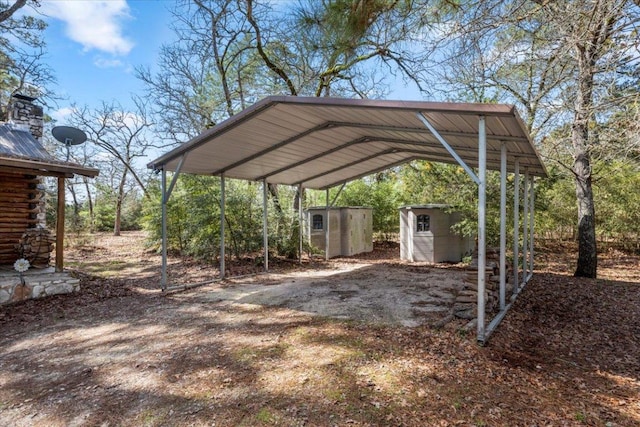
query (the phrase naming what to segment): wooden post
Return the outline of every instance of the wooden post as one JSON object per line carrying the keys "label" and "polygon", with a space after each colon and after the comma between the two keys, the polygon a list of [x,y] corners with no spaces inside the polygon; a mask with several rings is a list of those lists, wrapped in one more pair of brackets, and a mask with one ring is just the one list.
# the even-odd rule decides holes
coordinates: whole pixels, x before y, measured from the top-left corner
{"label": "wooden post", "polygon": [[57,208],[56,233],[56,246],[55,271],[59,272],[63,271],[64,265],[63,255],[64,245],[64,238],[65,206],[65,188],[64,186],[65,178],[59,175],[57,189],[58,193]]}

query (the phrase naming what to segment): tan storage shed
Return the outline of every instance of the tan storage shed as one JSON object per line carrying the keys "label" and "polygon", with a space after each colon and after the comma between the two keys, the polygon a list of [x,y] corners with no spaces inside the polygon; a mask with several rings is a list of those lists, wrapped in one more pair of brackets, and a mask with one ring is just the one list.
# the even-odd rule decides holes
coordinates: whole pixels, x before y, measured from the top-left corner
{"label": "tan storage shed", "polygon": [[[339,256],[349,256],[373,251],[373,209],[369,207],[334,207],[329,209],[329,258]],[[309,240],[312,246],[326,251],[326,237],[325,230],[327,209],[323,207],[311,207],[306,210]]]}
{"label": "tan storage shed", "polygon": [[460,262],[465,254],[470,254],[473,249],[475,243],[473,238],[458,235],[452,231],[451,227],[461,220],[461,213],[447,211],[450,206],[442,204],[429,204],[416,206],[406,206],[400,208],[400,255],[402,260],[426,262],[430,263],[447,262]]}

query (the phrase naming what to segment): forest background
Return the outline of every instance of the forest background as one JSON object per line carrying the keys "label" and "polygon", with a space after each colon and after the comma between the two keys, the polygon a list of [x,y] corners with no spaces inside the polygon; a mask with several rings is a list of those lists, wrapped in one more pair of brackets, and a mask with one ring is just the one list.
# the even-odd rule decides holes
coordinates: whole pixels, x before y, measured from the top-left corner
{"label": "forest background", "polygon": [[[516,104],[547,167],[550,178],[536,180],[535,217],[536,239],[575,240],[579,249],[575,275],[596,277],[598,249],[611,246],[640,252],[640,134],[640,3],[632,0],[535,1],[389,0],[303,0],[282,5],[264,0],[177,0],[173,6],[173,40],[162,45],[155,68],[140,66],[134,71],[146,89],[129,100],[103,100],[98,108],[75,104],[68,123],[87,132],[89,142],[70,151],[70,160],[102,170],[94,181],[79,177],[67,181],[67,229],[75,233],[146,228],[152,245],[158,245],[160,233],[160,193],[158,177],[144,163],[269,95],[318,96],[384,99],[399,81],[413,86],[427,100]],[[415,161],[347,184],[335,204],[373,206],[374,230],[381,239],[393,236],[399,229],[399,206],[443,202],[466,214],[457,231],[473,235],[475,230],[477,187],[457,165]],[[56,70],[48,68],[42,58],[48,50],[43,34],[46,24],[38,14],[38,2],[31,0],[0,2],[0,103],[5,113],[12,92],[33,95],[47,108],[60,98],[54,91]],[[182,175],[169,201],[169,246],[175,252],[213,262],[219,257],[220,193],[218,178]],[[262,247],[262,191],[260,183],[230,180],[227,184],[226,235],[229,257],[255,255]],[[297,189],[269,185],[269,238],[275,255],[297,256]],[[498,237],[499,176],[489,172],[487,192],[489,244]],[[324,193],[305,190],[303,207],[325,205]],[[49,138],[45,143],[62,159],[68,154]],[[509,177],[509,197],[513,196],[513,177]],[[49,209],[53,223],[56,209]],[[50,200],[57,197],[52,186]],[[57,125],[50,117],[47,126]]]}

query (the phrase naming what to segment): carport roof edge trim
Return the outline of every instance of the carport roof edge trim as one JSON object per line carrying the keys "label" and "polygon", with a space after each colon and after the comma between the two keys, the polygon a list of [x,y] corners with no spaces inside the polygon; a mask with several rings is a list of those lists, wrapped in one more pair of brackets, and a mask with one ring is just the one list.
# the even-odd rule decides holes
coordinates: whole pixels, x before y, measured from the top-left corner
{"label": "carport roof edge trim", "polygon": [[[159,170],[183,155],[201,146],[219,138],[227,132],[237,127],[247,123],[253,118],[271,108],[281,104],[317,107],[345,107],[353,110],[370,109],[411,112],[412,113],[438,113],[455,116],[461,116],[465,115],[515,119],[523,140],[527,141],[527,145],[535,155],[537,161],[534,167],[538,170],[533,173],[538,176],[547,176],[546,169],[515,107],[509,104],[491,104],[440,102],[384,100],[335,98],[324,97],[271,96],[263,99],[195,137],[154,160],[147,165],[150,169]],[[191,172],[186,168],[182,172],[206,175],[217,175],[214,168],[211,173]],[[282,124],[286,123],[290,119],[283,115]],[[477,154],[471,157],[476,158]]]}

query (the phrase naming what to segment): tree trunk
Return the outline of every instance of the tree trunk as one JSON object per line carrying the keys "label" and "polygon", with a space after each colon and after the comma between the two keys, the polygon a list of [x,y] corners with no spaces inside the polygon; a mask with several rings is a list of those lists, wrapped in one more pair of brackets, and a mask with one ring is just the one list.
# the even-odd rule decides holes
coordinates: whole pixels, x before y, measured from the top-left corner
{"label": "tree trunk", "polygon": [[577,202],[578,206],[578,259],[577,266],[574,276],[579,277],[583,277],[596,278],[597,272],[597,254],[595,224],[595,210],[593,196],[589,156],[585,154],[575,159],[574,166]]}
{"label": "tree trunk", "polygon": [[125,168],[122,175],[118,188],[116,199],[115,213],[114,230],[114,236],[121,236],[121,219],[122,207],[124,196],[124,189],[126,181],[127,169]]}
{"label": "tree trunk", "polygon": [[595,210],[592,187],[591,162],[589,148],[589,123],[592,100],[594,73],[593,66],[593,60],[588,49],[578,44],[576,48],[578,63],[578,89],[575,104],[575,113],[572,128],[572,141],[574,152],[574,167],[578,213],[578,255],[577,266],[574,276],[581,277],[596,278],[597,272],[597,255],[595,221]]}
{"label": "tree trunk", "polygon": [[69,182],[67,188],[72,196],[74,213],[75,217],[77,217],[79,213],[79,205],[73,184],[74,183]]}
{"label": "tree trunk", "polygon": [[87,177],[83,177],[83,183],[84,183],[87,194],[88,205],[89,211],[89,229],[92,234],[94,231],[95,220],[94,216],[93,201],[91,194],[89,183]]}
{"label": "tree trunk", "polygon": [[66,179],[67,183],[67,189],[72,196],[73,206],[73,214],[71,218],[71,228],[73,232],[78,233],[81,231],[79,213],[79,204],[73,183]]}

